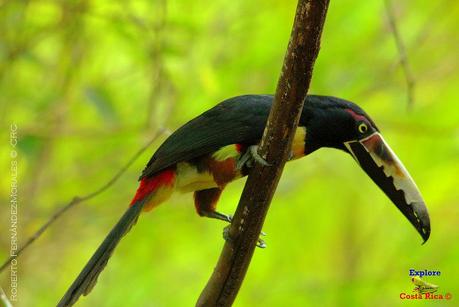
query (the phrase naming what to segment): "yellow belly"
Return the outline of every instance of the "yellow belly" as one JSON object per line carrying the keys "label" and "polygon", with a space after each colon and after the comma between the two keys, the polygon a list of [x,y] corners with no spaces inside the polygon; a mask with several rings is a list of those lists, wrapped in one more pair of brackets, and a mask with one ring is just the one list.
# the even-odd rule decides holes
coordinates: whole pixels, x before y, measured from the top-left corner
{"label": "yellow belly", "polygon": [[177,165],[177,175],[176,189],[181,192],[189,192],[219,187],[223,187],[228,182],[240,178],[241,176],[240,172],[235,169],[236,163],[240,156],[240,155],[235,144],[223,147],[208,157],[201,158],[200,164],[206,165],[207,171],[198,171],[197,166],[186,162],[179,162]]}
{"label": "yellow belly", "polygon": [[177,164],[177,174],[176,189],[183,193],[212,188],[218,187],[214,180],[213,175],[209,172],[205,172],[199,173],[195,166],[186,162],[181,162]]}
{"label": "yellow belly", "polygon": [[[237,146],[233,144],[221,148],[210,156],[205,156],[196,164],[205,165],[206,170],[199,171],[196,165],[186,162],[179,162],[176,166],[176,177],[173,185],[162,187],[156,191],[144,208],[146,212],[150,210],[168,199],[175,190],[184,193],[191,192],[219,187],[223,189],[226,184],[242,177],[241,172],[236,169],[236,164],[241,154],[237,149]],[[304,156],[304,142],[306,135],[306,128],[300,127],[296,130],[292,146],[291,159],[296,159]]]}

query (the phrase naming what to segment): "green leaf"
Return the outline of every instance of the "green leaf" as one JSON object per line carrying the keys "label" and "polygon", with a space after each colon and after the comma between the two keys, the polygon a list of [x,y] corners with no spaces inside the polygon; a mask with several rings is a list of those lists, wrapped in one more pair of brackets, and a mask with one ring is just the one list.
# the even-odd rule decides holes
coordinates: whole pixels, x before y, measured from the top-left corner
{"label": "green leaf", "polygon": [[88,102],[95,107],[98,114],[107,122],[111,124],[115,123],[117,121],[118,117],[109,94],[104,88],[91,86],[84,89],[84,93],[86,97]]}

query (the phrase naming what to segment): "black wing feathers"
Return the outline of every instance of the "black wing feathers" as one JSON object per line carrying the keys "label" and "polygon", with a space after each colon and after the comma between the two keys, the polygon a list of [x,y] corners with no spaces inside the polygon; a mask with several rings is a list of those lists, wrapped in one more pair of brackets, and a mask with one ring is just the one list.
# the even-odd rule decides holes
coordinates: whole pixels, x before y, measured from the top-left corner
{"label": "black wing feathers", "polygon": [[[148,163],[140,178],[151,176],[168,167],[182,161],[187,161],[205,154],[211,153],[226,145],[240,143],[248,145],[257,143],[261,138],[273,100],[273,95],[246,95],[229,98],[190,121],[174,132],[158,149]],[[308,95],[299,124],[305,126],[316,110],[325,110],[329,108],[350,108],[360,114],[367,115],[358,106],[350,102],[336,97],[312,95]]]}
{"label": "black wing feathers", "polygon": [[190,121],[173,133],[159,148],[148,163],[140,178],[151,176],[164,169],[178,162],[187,161],[202,155],[211,153],[224,146],[237,143],[254,144],[261,138],[274,96],[266,95],[247,95],[232,98],[224,101],[216,106]]}

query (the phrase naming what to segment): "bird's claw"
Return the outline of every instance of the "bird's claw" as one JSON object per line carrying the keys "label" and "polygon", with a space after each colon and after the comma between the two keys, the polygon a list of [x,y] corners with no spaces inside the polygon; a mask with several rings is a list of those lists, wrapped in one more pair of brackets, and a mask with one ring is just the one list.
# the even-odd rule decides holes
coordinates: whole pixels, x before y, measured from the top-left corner
{"label": "bird's claw", "polygon": [[265,241],[260,238],[258,238],[257,244],[256,246],[263,249],[267,247],[266,243],[265,242]]}
{"label": "bird's claw", "polygon": [[252,145],[248,147],[248,148],[241,158],[237,161],[236,168],[240,171],[244,165],[250,168],[253,167],[255,162],[265,166],[272,166],[265,159],[258,154],[258,145]]}
{"label": "bird's claw", "polygon": [[[258,247],[263,249],[267,247],[266,242],[262,239],[259,237],[257,243],[257,247]],[[264,236],[268,235],[263,231],[260,232],[260,236],[266,237]]]}
{"label": "bird's claw", "polygon": [[[224,240],[228,242],[232,242],[233,240],[230,235],[230,229],[231,225],[229,225],[223,228],[223,236]],[[256,246],[263,249],[267,247],[266,243],[263,239],[259,238],[258,238]],[[265,234],[263,231],[259,234],[262,236],[266,236],[266,232]]]}
{"label": "bird's claw", "polygon": [[232,237],[231,239],[230,233],[229,235],[231,225],[229,225],[223,228],[223,236],[224,240],[228,242],[232,242]]}
{"label": "bird's claw", "polygon": [[271,166],[265,159],[258,154],[258,145],[251,145],[248,150],[250,153],[250,154],[254,161],[255,161],[262,165],[267,166]]}

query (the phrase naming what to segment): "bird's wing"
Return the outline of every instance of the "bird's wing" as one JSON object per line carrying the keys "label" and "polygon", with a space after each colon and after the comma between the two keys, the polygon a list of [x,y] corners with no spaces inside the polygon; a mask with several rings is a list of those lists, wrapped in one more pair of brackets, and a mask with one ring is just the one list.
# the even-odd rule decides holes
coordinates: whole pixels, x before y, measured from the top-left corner
{"label": "bird's wing", "polygon": [[228,99],[224,101],[190,121],[170,135],[154,154],[143,171],[140,179],[151,176],[168,167],[182,161],[188,161],[203,155],[211,153],[226,145],[241,143],[244,144],[254,144],[261,138],[273,100],[273,96],[269,95],[245,95]]}

